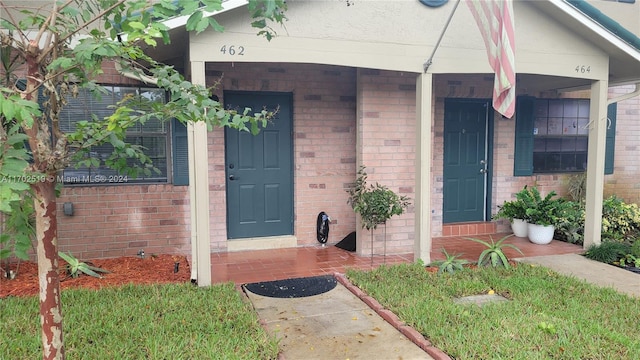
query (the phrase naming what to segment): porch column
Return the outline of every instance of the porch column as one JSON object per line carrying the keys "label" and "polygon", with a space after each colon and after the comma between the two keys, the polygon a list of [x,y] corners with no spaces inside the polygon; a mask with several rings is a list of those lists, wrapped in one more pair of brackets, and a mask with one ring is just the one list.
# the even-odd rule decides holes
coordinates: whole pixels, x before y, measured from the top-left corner
{"label": "porch column", "polygon": [[[365,125],[365,109],[364,98],[363,69],[359,68],[356,71],[356,108],[357,117],[356,130],[356,171],[367,162],[365,151],[365,133],[364,129]],[[371,254],[371,243],[369,240],[369,231],[362,227],[362,221],[360,215],[356,213],[356,255],[363,256]]]}
{"label": "porch column", "polygon": [[606,133],[608,125],[607,112],[608,80],[599,80],[593,82],[591,86],[590,111],[588,143],[587,175],[586,190],[586,211],[584,237],[583,247],[586,249],[593,244],[599,245],[601,241],[602,208],[603,198]]}
{"label": "porch column", "polygon": [[416,261],[420,259],[426,264],[431,263],[430,254],[432,245],[431,232],[431,197],[432,137],[431,131],[432,125],[432,108],[433,104],[432,99],[433,77],[431,73],[425,73],[418,76],[416,82],[416,118],[417,122],[416,161],[416,174],[415,197],[414,201],[415,209],[415,224],[414,257]]}
{"label": "porch column", "polygon": [[[189,170],[190,209],[191,223],[191,243],[192,255],[191,280],[196,280],[199,287],[211,286],[211,262],[209,216],[209,186],[207,136],[208,132],[205,122],[200,121],[196,123],[188,123],[188,148]],[[191,61],[191,83],[206,86],[205,77],[205,65],[203,61]]]}

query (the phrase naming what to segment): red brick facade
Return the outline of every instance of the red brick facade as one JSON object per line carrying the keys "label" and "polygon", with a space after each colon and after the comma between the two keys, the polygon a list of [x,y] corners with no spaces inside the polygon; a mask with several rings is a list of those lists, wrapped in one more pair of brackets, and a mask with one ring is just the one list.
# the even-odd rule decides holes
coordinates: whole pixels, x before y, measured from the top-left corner
{"label": "red brick facade", "polygon": [[[416,74],[307,64],[279,64],[209,63],[207,67],[207,83],[212,84],[222,78],[222,87],[216,91],[222,102],[224,90],[289,92],[293,94],[294,210],[294,232],[299,246],[318,244],[315,236],[316,216],[322,210],[332,217],[329,243],[334,243],[356,228],[356,217],[348,204],[346,189],[354,180],[358,164],[366,165],[370,182],[378,182],[413,200],[415,195],[415,95]],[[134,254],[142,248],[148,253],[186,253],[190,252],[189,203],[188,186],[158,185],[131,185],[64,188],[59,203],[59,242],[63,251],[70,251],[80,258],[109,257]],[[432,236],[442,236],[442,218],[444,99],[449,97],[490,99],[493,78],[482,76],[441,76],[434,76],[435,117],[433,126],[432,205]],[[545,192],[552,190],[564,194],[566,175],[513,176],[513,161],[515,121],[494,116],[492,208],[510,198],[526,184],[536,184]],[[637,177],[638,169],[633,157],[640,131],[640,100],[636,98],[619,103],[616,144],[615,174],[605,177],[606,195],[614,193],[630,202],[639,202]],[[209,136],[210,205],[211,248],[213,252],[227,251],[224,140],[223,129],[215,129]],[[393,218],[387,223],[385,248],[383,226],[374,232],[375,253],[404,253],[412,251],[414,242],[414,214],[412,205],[406,214]],[[116,76],[114,68],[106,67],[104,79],[114,83],[125,84],[133,81]],[[63,202],[72,202],[76,209],[73,217],[61,215]],[[366,254],[369,250],[369,232],[359,229],[366,240],[361,242]],[[611,95],[628,92],[629,87],[611,90]],[[501,223],[498,230],[506,230],[506,224]]]}

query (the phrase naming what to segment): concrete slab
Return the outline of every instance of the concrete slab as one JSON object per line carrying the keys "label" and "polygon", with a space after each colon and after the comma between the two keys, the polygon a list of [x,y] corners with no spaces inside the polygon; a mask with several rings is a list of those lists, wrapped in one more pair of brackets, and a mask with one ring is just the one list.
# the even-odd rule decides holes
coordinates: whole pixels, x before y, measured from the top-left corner
{"label": "concrete slab", "polygon": [[526,263],[535,264],[547,267],[561,274],[572,276],[602,287],[609,287],[626,294],[640,298],[640,275],[634,273],[617,267],[588,259],[582,255],[574,254],[566,254],[564,255],[555,255],[519,258],[514,260]]}
{"label": "concrete slab", "polygon": [[481,294],[479,295],[472,295],[454,299],[454,302],[460,304],[465,305],[472,304],[481,307],[485,305],[494,303],[499,302],[508,301],[508,299],[500,295],[496,294]]}
{"label": "concrete slab", "polygon": [[246,292],[259,316],[266,324],[269,331],[279,338],[284,357],[289,360],[298,359],[406,359],[434,359],[403,335],[340,283],[334,289],[323,294],[301,298],[270,298]]}

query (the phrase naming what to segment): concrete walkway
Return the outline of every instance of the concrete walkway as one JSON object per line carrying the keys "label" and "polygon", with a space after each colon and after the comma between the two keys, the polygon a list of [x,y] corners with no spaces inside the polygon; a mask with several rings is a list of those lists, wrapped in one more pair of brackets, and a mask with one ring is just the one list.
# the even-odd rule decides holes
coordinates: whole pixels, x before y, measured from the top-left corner
{"label": "concrete walkway", "polygon": [[272,298],[259,295],[246,291],[258,315],[269,331],[280,340],[281,357],[288,360],[303,359],[329,360],[334,359],[406,359],[434,359],[430,355],[386,321],[364,302],[339,282],[335,288],[320,295],[298,298]]}
{"label": "concrete walkway", "polygon": [[[302,359],[320,359],[324,360],[339,359],[450,359],[446,354],[436,348],[417,331],[401,322],[396,315],[383,307],[375,300],[350,283],[344,275],[336,273],[337,287],[321,295],[300,298],[286,299],[265,297],[245,291],[266,328],[278,337],[281,347],[281,359],[291,360]],[[622,293],[640,298],[640,275],[613,266],[590,260],[578,254],[562,254],[519,258],[514,260],[524,263],[535,264],[549,268],[561,274],[571,276],[602,287],[610,287]]]}
{"label": "concrete walkway", "polygon": [[553,255],[521,258],[513,259],[524,263],[535,264],[549,268],[561,274],[571,276],[602,287],[609,287],[626,294],[640,298],[640,275],[631,272],[617,267],[588,259],[582,255],[574,254],[565,254],[563,255]]}

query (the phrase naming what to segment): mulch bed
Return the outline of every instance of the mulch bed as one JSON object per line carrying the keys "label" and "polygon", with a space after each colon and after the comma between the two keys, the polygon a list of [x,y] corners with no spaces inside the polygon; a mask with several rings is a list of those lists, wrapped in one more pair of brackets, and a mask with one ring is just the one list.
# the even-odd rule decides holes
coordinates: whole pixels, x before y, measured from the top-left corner
{"label": "mulch bed", "polygon": [[[144,258],[134,257],[123,257],[107,259],[98,259],[84,262],[109,271],[110,273],[102,274],[102,278],[97,278],[83,274],[76,278],[68,277],[65,271],[66,262],[59,260],[61,285],[61,289],[75,288],[79,287],[93,289],[99,289],[104,287],[119,286],[130,283],[141,284],[170,283],[190,282],[190,268],[186,257],[174,255],[152,255]],[[16,278],[11,280],[0,275],[0,298],[12,296],[31,296],[39,294],[39,288],[37,272],[37,264],[32,262],[20,262]],[[9,269],[2,263],[2,268],[6,270],[16,270],[16,264],[10,265]],[[174,272],[176,263],[179,263],[178,272]]]}

